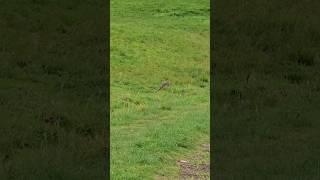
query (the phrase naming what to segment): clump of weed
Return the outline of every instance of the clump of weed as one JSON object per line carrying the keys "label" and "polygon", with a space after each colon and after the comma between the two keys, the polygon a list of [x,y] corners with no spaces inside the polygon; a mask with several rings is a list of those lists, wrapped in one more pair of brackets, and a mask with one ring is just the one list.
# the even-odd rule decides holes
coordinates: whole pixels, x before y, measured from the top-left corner
{"label": "clump of weed", "polygon": [[77,128],[76,129],[77,134],[80,134],[81,136],[93,138],[95,134],[94,132],[96,131],[92,128],[90,127],[79,127]]}
{"label": "clump of weed", "polygon": [[7,104],[8,100],[2,97],[0,97],[0,105],[4,105]]}
{"label": "clump of weed", "polygon": [[135,146],[139,148],[142,148],[144,144],[140,142],[136,143],[135,142]]}
{"label": "clump of weed", "polygon": [[67,29],[63,26],[59,26],[56,30],[58,30],[56,31],[62,34],[66,34],[67,33]]}
{"label": "clump of weed", "polygon": [[202,82],[208,82],[209,81],[207,77],[201,77],[200,80]]}
{"label": "clump of weed", "polygon": [[51,129],[43,127],[40,128],[35,130],[34,132],[34,136],[38,139],[38,143],[52,144],[56,144],[58,141],[58,133],[56,129]]}
{"label": "clump of weed", "polygon": [[300,50],[296,52],[289,55],[290,60],[295,62],[299,64],[299,65],[306,66],[314,66],[315,64],[315,58],[314,54],[310,51],[302,50]]}
{"label": "clump of weed", "polygon": [[161,108],[159,109],[163,110],[168,111],[172,110],[172,108],[168,106],[161,106]]}
{"label": "clump of weed", "polygon": [[61,76],[63,71],[63,69],[61,67],[49,65],[42,65],[42,67],[41,65],[42,69],[44,72],[45,73],[49,75],[56,75]]}
{"label": "clump of weed", "polygon": [[20,68],[25,68],[28,64],[28,62],[24,61],[20,61],[16,62],[16,65]]}
{"label": "clump of weed", "polygon": [[200,84],[199,87],[204,88],[206,87],[209,81],[209,79],[208,78],[203,76],[203,78],[202,76],[199,80]]}
{"label": "clump of weed", "polygon": [[290,83],[295,84],[299,84],[304,80],[304,76],[298,73],[291,73],[286,75],[285,76],[285,77]]}
{"label": "clump of weed", "polygon": [[177,146],[183,148],[188,148],[190,146],[188,144],[181,142],[177,143]]}
{"label": "clump of weed", "polygon": [[59,113],[51,112],[47,113],[42,113],[40,118],[42,122],[48,125],[53,126],[59,127],[66,128],[71,126],[69,119],[64,115]]}
{"label": "clump of weed", "polygon": [[230,96],[235,97],[241,99],[242,97],[242,93],[240,89],[231,89],[230,92]]}
{"label": "clump of weed", "polygon": [[204,88],[207,86],[204,84],[200,84],[199,87]]}
{"label": "clump of weed", "polygon": [[142,104],[138,101],[131,99],[133,98],[126,97],[122,99],[124,100],[123,101],[127,103],[132,103],[136,105],[139,105]]}

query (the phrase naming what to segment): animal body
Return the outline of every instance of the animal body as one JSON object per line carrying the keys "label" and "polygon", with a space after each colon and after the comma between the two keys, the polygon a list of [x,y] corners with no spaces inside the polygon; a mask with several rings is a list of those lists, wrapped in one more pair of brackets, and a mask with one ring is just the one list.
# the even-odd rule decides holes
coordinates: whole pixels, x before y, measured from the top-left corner
{"label": "animal body", "polygon": [[170,86],[170,82],[168,81],[163,81],[160,86],[158,90],[157,91],[157,92]]}

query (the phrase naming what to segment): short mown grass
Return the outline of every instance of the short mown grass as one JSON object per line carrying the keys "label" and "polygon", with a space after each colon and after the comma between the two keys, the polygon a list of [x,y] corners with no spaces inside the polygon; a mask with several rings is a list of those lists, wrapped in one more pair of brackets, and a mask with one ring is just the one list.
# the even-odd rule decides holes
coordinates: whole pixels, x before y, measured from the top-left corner
{"label": "short mown grass", "polygon": [[[176,162],[181,155],[186,154],[197,148],[200,139],[208,139],[209,135],[209,30],[209,1],[148,1],[144,0],[139,2],[123,1],[111,1],[111,8],[111,179],[153,179],[157,177],[177,178],[179,169]],[[156,92],[163,80],[170,80],[171,86],[167,89]]]}

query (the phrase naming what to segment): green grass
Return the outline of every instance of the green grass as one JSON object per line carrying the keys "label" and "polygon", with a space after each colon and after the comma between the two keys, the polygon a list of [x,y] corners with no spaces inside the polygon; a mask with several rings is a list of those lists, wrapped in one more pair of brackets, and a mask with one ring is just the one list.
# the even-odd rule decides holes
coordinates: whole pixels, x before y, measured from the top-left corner
{"label": "green grass", "polygon": [[[256,1],[252,0],[242,1],[233,0],[225,1],[215,1],[213,20],[214,28],[213,28],[216,47],[213,58],[217,66],[215,110],[216,114],[214,119],[213,140],[214,144],[213,157],[214,174],[216,179],[275,179],[319,179],[319,171],[320,151],[319,134],[320,80],[319,76],[320,62],[320,24],[318,18],[320,5],[319,1],[314,0],[308,1],[285,1],[268,0]],[[250,73],[249,81],[246,80]]]}
{"label": "green grass", "polygon": [[[181,155],[189,153],[197,147],[200,139],[208,139],[209,133],[209,1],[198,0],[178,1],[149,1],[145,0],[137,2],[125,1],[111,1],[111,179],[152,179],[159,177],[178,178],[178,167],[175,162]],[[167,79],[172,83],[171,88],[155,93],[162,81]]]}
{"label": "green grass", "polygon": [[103,179],[105,170],[105,138],[103,134],[105,126],[106,81],[104,67],[106,60],[107,24],[101,20],[106,18],[106,6],[100,1],[68,1],[15,0],[11,1],[0,1],[0,137],[0,179]]}

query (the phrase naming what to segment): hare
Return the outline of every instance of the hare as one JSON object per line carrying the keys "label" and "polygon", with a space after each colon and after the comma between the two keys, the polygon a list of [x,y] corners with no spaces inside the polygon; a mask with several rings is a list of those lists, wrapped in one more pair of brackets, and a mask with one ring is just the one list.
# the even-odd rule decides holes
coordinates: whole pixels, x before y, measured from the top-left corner
{"label": "hare", "polygon": [[160,88],[157,90],[157,92],[161,90],[170,86],[170,82],[168,81],[163,81],[161,84]]}

